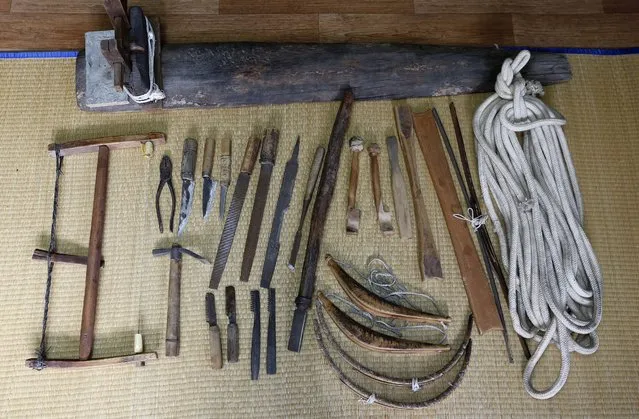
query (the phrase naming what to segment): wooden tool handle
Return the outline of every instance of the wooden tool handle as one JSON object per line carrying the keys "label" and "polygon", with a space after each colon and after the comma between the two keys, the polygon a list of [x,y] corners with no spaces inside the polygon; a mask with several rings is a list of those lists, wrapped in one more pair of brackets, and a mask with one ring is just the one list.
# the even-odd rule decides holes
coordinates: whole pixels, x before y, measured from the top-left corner
{"label": "wooden tool handle", "polygon": [[251,174],[253,170],[260,148],[261,140],[256,137],[248,140],[246,147],[240,170],[240,172]]}
{"label": "wooden tool handle", "polygon": [[166,354],[167,357],[179,355],[180,331],[180,297],[182,260],[171,258],[170,267],[167,316],[167,320],[165,344]]}
{"label": "wooden tool handle", "polygon": [[212,171],[213,164],[215,153],[215,140],[211,138],[207,138],[205,142],[202,169],[202,176],[210,178]]}
{"label": "wooden tool handle", "polygon": [[391,136],[386,139],[391,171],[391,179],[395,212],[401,238],[405,239],[412,237],[412,233],[407,192],[401,170],[399,159],[398,143],[396,137]]}
{"label": "wooden tool handle", "polygon": [[351,158],[351,165],[349,182],[348,195],[348,204],[347,208],[350,210],[356,206],[357,188],[358,184],[359,170],[359,160],[360,152],[353,152]]}
{"label": "wooden tool handle", "polygon": [[239,331],[237,323],[229,323],[227,327],[227,362],[232,363],[238,362],[239,358]]}
{"label": "wooden tool handle", "polygon": [[270,129],[265,132],[264,138],[262,142],[262,146],[260,156],[260,164],[274,164],[277,152],[279,137],[279,131],[276,129]]}
{"label": "wooden tool handle", "polygon": [[370,165],[372,188],[373,195],[375,206],[375,211],[378,212],[380,207],[381,201],[381,189],[380,182],[379,165],[378,156],[380,149],[378,144],[375,143],[370,145],[367,150],[369,154],[370,160]]}
{"label": "wooden tool handle", "polygon": [[315,152],[310,172],[309,172],[304,198],[306,200],[310,200],[318,180],[321,169],[324,156],[325,152],[325,148],[321,146],[318,146]]}
{"label": "wooden tool handle", "polygon": [[231,141],[229,137],[222,139],[221,143],[220,152],[220,183],[228,186],[230,184],[231,176]]}
{"label": "wooden tool handle", "polygon": [[184,180],[189,180],[193,181],[194,179],[195,168],[197,159],[197,153],[198,145],[197,140],[191,138],[187,138],[184,142],[181,169],[181,178]]}
{"label": "wooden tool handle", "polygon": [[79,359],[86,360],[90,358],[93,346],[95,318],[100,277],[100,265],[102,257],[102,243],[104,228],[108,177],[109,155],[109,148],[105,146],[99,146],[95,183],[93,207],[87,264],[83,307],[80,338]]}
{"label": "wooden tool handle", "polygon": [[220,330],[218,325],[213,325],[209,327],[209,332],[211,353],[212,369],[221,369],[223,364],[222,358],[221,339]]}
{"label": "wooden tool handle", "polygon": [[105,137],[90,139],[75,140],[60,144],[49,144],[48,147],[49,154],[54,158],[56,148],[60,149],[60,155],[65,156],[84,153],[94,152],[98,152],[101,147],[105,146],[112,150],[141,146],[147,142],[152,142],[155,146],[166,143],[166,139],[164,133],[154,132],[143,134]]}

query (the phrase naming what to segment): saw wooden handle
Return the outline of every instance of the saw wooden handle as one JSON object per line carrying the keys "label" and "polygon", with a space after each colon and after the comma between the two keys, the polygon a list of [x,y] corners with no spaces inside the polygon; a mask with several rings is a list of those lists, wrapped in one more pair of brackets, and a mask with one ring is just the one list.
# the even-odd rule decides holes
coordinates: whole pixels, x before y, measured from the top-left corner
{"label": "saw wooden handle", "polygon": [[241,165],[240,172],[251,174],[257,159],[260,149],[261,140],[256,137],[252,137],[247,143],[245,151]]}
{"label": "saw wooden handle", "polygon": [[209,327],[209,333],[211,353],[212,369],[221,369],[223,364],[222,358],[221,339],[220,330],[218,325],[213,325]]}
{"label": "saw wooden handle", "polygon": [[181,276],[182,260],[171,258],[170,264],[169,285],[168,296],[167,319],[165,345],[166,357],[179,356],[180,336],[180,304],[181,282]]}
{"label": "saw wooden handle", "polygon": [[205,142],[204,153],[202,167],[202,177],[209,177],[211,176],[214,159],[215,153],[215,146],[216,144],[215,140],[211,138],[207,138]]}

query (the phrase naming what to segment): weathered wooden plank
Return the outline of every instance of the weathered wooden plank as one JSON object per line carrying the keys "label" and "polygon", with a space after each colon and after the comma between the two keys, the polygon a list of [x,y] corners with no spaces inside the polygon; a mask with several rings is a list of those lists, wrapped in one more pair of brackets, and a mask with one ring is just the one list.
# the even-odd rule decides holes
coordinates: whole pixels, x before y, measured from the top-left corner
{"label": "weathered wooden plank", "polygon": [[606,13],[639,13],[639,1],[635,0],[603,0],[603,11]]}
{"label": "weathered wooden plank", "polygon": [[[336,101],[341,88],[350,85],[358,99],[365,100],[450,95],[490,91],[494,89],[494,81],[504,59],[515,54],[492,48],[464,48],[411,45],[365,44],[283,44],[224,43],[218,44],[166,45],[163,49],[162,62],[163,80],[166,96],[163,108],[206,107],[225,107],[302,102]],[[552,54],[535,54],[525,70],[527,76],[546,84],[568,81],[571,77],[570,66],[565,56]],[[82,55],[77,59],[76,74],[76,89],[79,107],[89,111],[85,104],[85,61]],[[136,110],[134,104],[100,110]]]}
{"label": "weathered wooden plank", "polygon": [[[27,13],[54,13],[77,14],[105,14],[103,0],[66,0],[63,2],[48,0],[13,0],[11,10],[12,12]],[[168,1],[164,0],[160,1],[156,0],[137,0],[129,2],[129,6],[141,6],[146,14],[150,16],[157,15],[184,15],[217,14],[218,10],[218,0],[186,0]]]}
{"label": "weathered wooden plank", "polygon": [[514,13],[544,15],[547,14],[569,14],[602,13],[602,0],[536,0],[534,1],[526,0],[415,0],[415,13],[419,14],[424,13],[460,13],[464,14],[501,13]]}
{"label": "weathered wooden plank", "polygon": [[325,14],[319,16],[319,26],[320,42],[386,42],[415,43],[435,45],[462,45],[491,46],[495,44],[504,45],[513,45],[513,35],[511,14],[463,14],[443,13],[441,14],[405,15],[397,14],[383,14],[379,15],[363,14]]}
{"label": "weathered wooden plank", "polygon": [[324,13],[368,13],[372,14],[387,13],[414,14],[414,9],[413,0],[353,0],[349,1],[337,0],[309,0],[305,1],[295,0],[265,0],[261,1],[249,0],[219,0],[219,14],[242,14],[251,13],[274,14],[300,14],[309,13],[313,14]]}

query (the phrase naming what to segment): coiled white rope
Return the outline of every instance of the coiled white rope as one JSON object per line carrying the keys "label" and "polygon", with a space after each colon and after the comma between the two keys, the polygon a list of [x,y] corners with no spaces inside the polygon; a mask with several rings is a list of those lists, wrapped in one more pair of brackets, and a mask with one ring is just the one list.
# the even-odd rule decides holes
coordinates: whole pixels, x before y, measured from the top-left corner
{"label": "coiled white rope", "polygon": [[142,104],[164,99],[165,95],[164,93],[155,82],[154,71],[155,49],[156,37],[152,26],[148,18],[145,17],[147,32],[147,49],[149,65],[149,90],[141,95],[135,95],[124,85],[124,90],[131,99],[132,100],[137,103]]}
{"label": "coiled white rope", "polygon": [[[505,59],[495,84],[495,92],[476,111],[473,122],[482,195],[499,241],[502,260],[509,273],[509,306],[514,328],[519,335],[539,341],[538,347],[525,368],[523,380],[526,391],[534,398],[547,399],[556,395],[566,382],[570,367],[570,353],[593,354],[598,348],[596,329],[602,319],[602,278],[598,262],[583,228],[583,212],[582,199],[562,126],[566,123],[563,117],[535,96],[544,94],[539,82],[524,80],[520,72],[530,59],[530,51],[521,51],[515,59]],[[532,385],[532,376],[538,361],[552,342],[561,351],[561,366],[556,381],[547,389],[539,390]]]}

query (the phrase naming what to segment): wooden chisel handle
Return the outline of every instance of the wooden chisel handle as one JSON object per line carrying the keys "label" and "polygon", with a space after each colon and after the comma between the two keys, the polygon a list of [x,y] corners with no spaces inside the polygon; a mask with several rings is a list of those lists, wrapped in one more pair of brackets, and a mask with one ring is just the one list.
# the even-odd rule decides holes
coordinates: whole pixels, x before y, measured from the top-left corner
{"label": "wooden chisel handle", "polygon": [[169,285],[168,297],[167,320],[165,344],[166,357],[179,356],[180,332],[180,304],[181,282],[181,274],[182,262],[181,258],[177,259],[171,258],[170,264]]}
{"label": "wooden chisel handle", "polygon": [[213,164],[215,153],[215,139],[207,138],[205,142],[203,161],[202,168],[202,177],[206,177],[210,178],[211,176]]}
{"label": "wooden chisel handle", "polygon": [[220,152],[220,184],[228,186],[231,180],[231,141],[228,137],[222,139],[221,143]]}
{"label": "wooden chisel handle", "polygon": [[209,332],[211,353],[212,369],[221,369],[223,364],[222,358],[221,339],[220,330],[218,325],[209,326]]}

